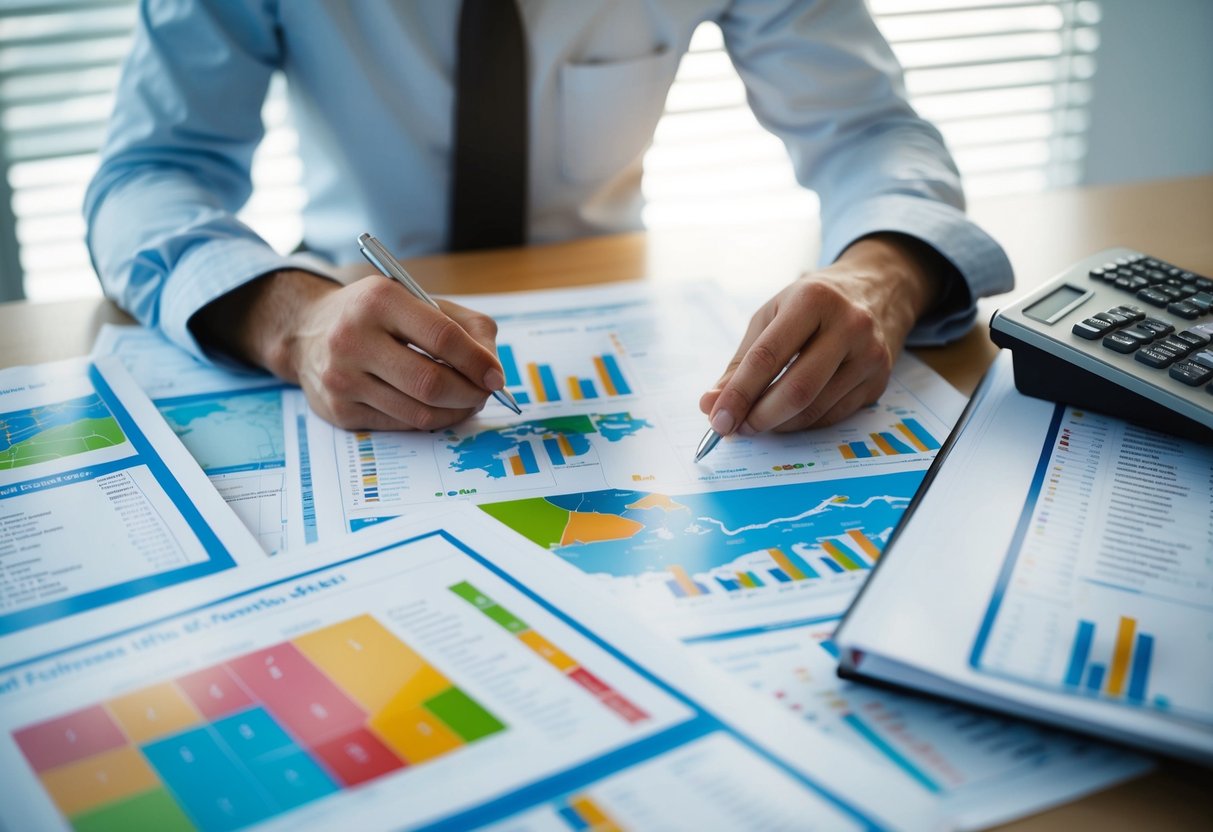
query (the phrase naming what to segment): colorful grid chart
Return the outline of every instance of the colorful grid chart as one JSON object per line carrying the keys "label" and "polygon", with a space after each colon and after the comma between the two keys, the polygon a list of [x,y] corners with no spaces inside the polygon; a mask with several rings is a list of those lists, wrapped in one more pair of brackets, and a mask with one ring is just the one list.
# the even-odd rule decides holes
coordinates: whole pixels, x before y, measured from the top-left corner
{"label": "colorful grid chart", "polygon": [[675,564],[666,568],[670,576],[667,585],[672,594],[680,599],[722,592],[735,592],[768,586],[821,579],[822,574],[838,574],[871,569],[881,552],[881,544],[859,529],[851,529],[841,536],[818,539],[816,550],[810,555],[802,556],[793,551],[780,548],[767,549],[765,554],[769,559],[764,563],[755,558],[757,565],[747,570],[716,570],[702,580],[695,580],[683,566]]}
{"label": "colorful grid chart", "polygon": [[365,502],[380,502],[378,468],[372,432],[366,431],[360,431],[354,433],[359,470],[359,478],[361,486],[362,498]]}
{"label": "colorful grid chart", "polygon": [[[594,371],[591,376],[568,375],[563,378],[565,388],[562,392],[551,363],[529,362],[521,366],[511,345],[503,344],[498,346],[498,356],[503,366],[506,386],[520,403],[537,402],[541,403],[562,401],[566,398],[577,401],[631,395],[632,389],[623,372],[615,355],[608,353],[591,356]],[[525,368],[525,378],[519,367]]]}
{"label": "colorful grid chart", "polygon": [[[940,443],[915,419],[907,418],[891,426],[893,430],[869,434],[872,444],[861,441],[853,441],[838,446],[839,453],[847,460],[875,457],[922,453],[939,449]],[[901,434],[900,438],[893,431]]]}
{"label": "colorful grid chart", "polygon": [[[1138,705],[1147,705],[1150,669],[1154,648],[1154,636],[1137,631],[1137,620],[1130,617],[1120,617],[1109,664],[1090,661],[1097,634],[1096,624],[1088,620],[1079,620],[1063,683],[1068,687]],[[1156,695],[1149,702],[1153,707],[1166,710],[1170,704],[1165,697]]]}
{"label": "colorful grid chart", "polygon": [[582,688],[606,707],[629,723],[636,724],[650,719],[650,715],[604,681],[587,670],[576,661],[523,621],[466,581],[448,588],[456,595],[474,606],[495,623],[516,637],[529,649],[540,656],[570,681]]}
{"label": "colorful grid chart", "polygon": [[236,829],[271,817],[340,790],[441,757],[464,746],[506,730],[506,726],[370,616],[363,615],[226,662],[16,731],[13,736],[51,799],[76,830],[183,829]]}
{"label": "colorful grid chart", "polygon": [[620,832],[624,829],[598,804],[587,795],[576,795],[558,803],[555,808],[559,818],[572,832]]}
{"label": "colorful grid chart", "polygon": [[575,458],[589,452],[591,446],[588,437],[583,434],[548,434],[543,437],[544,448],[553,466],[559,466],[567,464],[568,459]]}

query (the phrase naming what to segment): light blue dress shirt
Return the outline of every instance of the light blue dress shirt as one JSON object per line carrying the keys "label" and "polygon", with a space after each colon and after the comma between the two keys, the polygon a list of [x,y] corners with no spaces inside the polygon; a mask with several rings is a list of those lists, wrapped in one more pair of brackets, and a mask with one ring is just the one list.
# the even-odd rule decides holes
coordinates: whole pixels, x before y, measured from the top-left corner
{"label": "light blue dress shirt", "polygon": [[[443,250],[447,234],[457,2],[414,0],[145,0],[120,85],[100,168],[88,190],[85,205],[90,253],[107,294],[144,322],[201,356],[187,323],[200,308],[252,279],[285,267],[317,271],[314,261],[276,252],[234,216],[251,194],[250,159],[262,135],[261,108],[273,70],[285,72],[304,165],[304,238],[309,249],[332,262],[357,261],[356,235],[368,229],[404,258]],[[960,178],[938,132],[908,106],[897,61],[859,0],[521,0],[530,75],[529,238],[536,243],[640,228],[641,164],[680,61],[701,21],[716,20],[759,122],[784,140],[801,184],[818,192],[822,202],[823,263],[830,263],[855,239],[877,231],[902,232],[927,242],[959,269],[971,299],[1012,288],[1012,268],[997,243],[964,217]],[[916,327],[911,343],[937,344],[965,333],[976,309],[962,302]]]}

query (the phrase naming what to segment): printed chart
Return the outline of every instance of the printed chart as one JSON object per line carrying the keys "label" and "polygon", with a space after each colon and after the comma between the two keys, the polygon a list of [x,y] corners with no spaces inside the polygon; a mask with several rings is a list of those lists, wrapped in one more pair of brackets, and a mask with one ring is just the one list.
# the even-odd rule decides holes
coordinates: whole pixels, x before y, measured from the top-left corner
{"label": "printed chart", "polygon": [[1213,724],[1213,664],[1192,661],[1213,651],[1213,459],[1213,449],[1070,408],[1059,408],[1047,437],[1025,509],[971,655],[977,669],[1098,700]]}
{"label": "printed chart", "polygon": [[650,619],[683,637],[767,625],[797,617],[841,614],[878,559],[884,545],[922,478],[921,472],[900,472],[874,476],[672,496],[652,492],[609,490],[488,503],[480,507],[491,516],[605,584]]}
{"label": "printed chart", "polygon": [[95,393],[67,401],[6,413],[0,413],[0,471],[11,470],[123,444],[127,440],[115,419],[99,395]]}

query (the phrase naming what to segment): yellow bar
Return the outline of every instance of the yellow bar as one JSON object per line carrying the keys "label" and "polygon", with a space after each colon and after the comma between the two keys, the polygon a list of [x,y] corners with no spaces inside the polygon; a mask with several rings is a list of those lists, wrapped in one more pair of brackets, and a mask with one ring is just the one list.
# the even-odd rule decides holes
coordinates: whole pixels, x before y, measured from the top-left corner
{"label": "yellow bar", "polygon": [[573,400],[578,400],[584,399],[581,390],[579,380],[576,376],[567,376],[567,383]]}
{"label": "yellow bar", "polygon": [[896,429],[904,435],[911,444],[921,452],[925,452],[929,450],[913,433],[908,427],[899,423],[895,425]]}
{"label": "yellow bar", "polygon": [[519,634],[518,638],[535,652],[563,673],[569,672],[579,667],[578,663],[539,634],[532,629]]}
{"label": "yellow bar", "polygon": [[859,545],[860,549],[874,560],[880,557],[881,551],[870,538],[868,538],[860,529],[851,529],[846,533]]}
{"label": "yellow bar", "polygon": [[376,714],[393,701],[403,698],[405,709],[410,708],[450,686],[450,681],[431,667],[425,659],[396,637],[372,616],[365,614],[292,639],[296,648],[369,713]]}
{"label": "yellow bar", "polygon": [[843,568],[849,571],[854,571],[861,568],[841,547],[829,540],[821,540],[819,542],[823,549],[835,559]]}
{"label": "yellow bar", "polygon": [[532,391],[539,402],[546,402],[548,401],[543,383],[539,373],[538,364],[533,362],[526,365],[527,372],[531,383]]}
{"label": "yellow bar", "polygon": [[557,442],[563,453],[567,457],[572,457],[576,455],[566,435],[561,434],[557,436]]}
{"label": "yellow bar", "polygon": [[697,596],[702,594],[682,565],[675,564],[668,567],[668,569],[677,583],[681,586],[688,596]]}
{"label": "yellow bar", "polygon": [[768,552],[784,572],[794,580],[804,580],[806,577],[803,572],[796,567],[783,551],[777,548],[770,548]]}
{"label": "yellow bar", "polygon": [[516,455],[508,457],[511,468],[514,475],[519,476],[525,474],[525,468],[520,456]]}
{"label": "yellow bar", "polygon": [[1118,696],[1122,695],[1129,667],[1135,632],[1136,619],[1121,616],[1120,619],[1107,682],[1107,693],[1111,696]]}
{"label": "yellow bar", "polygon": [[41,775],[42,785],[64,815],[78,814],[161,786],[160,781],[136,747],[125,746],[45,771]]}
{"label": "yellow bar", "polygon": [[619,394],[612,382],[603,360],[600,356],[595,356],[593,359],[595,367],[607,395],[614,396]]}
{"label": "yellow bar", "polygon": [[898,455],[896,449],[883,437],[876,433],[870,433],[870,437],[880,450],[884,451],[888,455]]}
{"label": "yellow bar", "polygon": [[855,459],[856,457],[854,450],[847,445],[841,445],[837,447],[844,459]]}
{"label": "yellow bar", "polygon": [[757,584],[745,573],[736,573],[735,577],[745,588],[756,588]]}
{"label": "yellow bar", "polygon": [[610,832],[621,828],[603,809],[586,796],[579,796],[569,800],[569,805],[594,832]]}

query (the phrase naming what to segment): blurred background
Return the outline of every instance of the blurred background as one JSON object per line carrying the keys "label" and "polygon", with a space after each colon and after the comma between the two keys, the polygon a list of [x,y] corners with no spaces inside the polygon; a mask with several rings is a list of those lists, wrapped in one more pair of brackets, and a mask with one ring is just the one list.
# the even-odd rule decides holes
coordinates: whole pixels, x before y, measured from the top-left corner
{"label": "blurred background", "polygon": [[[1073,186],[1213,173],[1213,0],[869,0],[869,5],[904,66],[911,99],[920,113],[938,123],[962,170],[971,199]],[[56,300],[100,294],[83,242],[82,198],[96,160],[135,17],[137,0],[0,0],[0,299]],[[668,98],[666,112],[645,162],[646,222],[652,227],[816,218],[817,199],[797,186],[781,142],[760,129],[746,107],[742,85],[723,50],[719,29],[709,23],[698,30]],[[290,251],[300,240],[301,172],[281,77],[275,80],[264,108],[267,135],[254,160],[255,192],[241,216],[279,250]]]}

